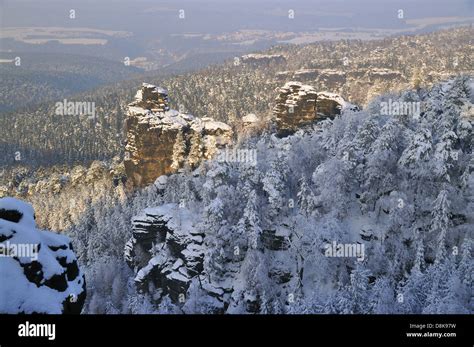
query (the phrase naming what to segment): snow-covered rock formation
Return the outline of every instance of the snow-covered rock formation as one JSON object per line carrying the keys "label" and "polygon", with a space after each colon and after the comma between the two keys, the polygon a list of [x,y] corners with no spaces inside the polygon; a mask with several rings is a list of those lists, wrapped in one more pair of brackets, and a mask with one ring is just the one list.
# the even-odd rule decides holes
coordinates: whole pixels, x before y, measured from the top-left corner
{"label": "snow-covered rock formation", "polygon": [[204,254],[203,242],[204,234],[195,227],[187,216],[190,214],[188,210],[176,204],[168,204],[155,208],[148,208],[141,214],[133,218],[133,236],[126,245],[125,257],[130,267],[136,271],[135,281],[139,289],[143,291],[148,291],[151,284],[153,288],[160,288],[162,295],[169,295],[173,301],[178,302],[181,296],[185,296],[192,278],[202,271]]}
{"label": "snow-covered rock formation", "polygon": [[[183,313],[302,313],[374,314],[473,313],[472,243],[474,193],[473,122],[470,84],[467,78],[461,77],[426,90],[408,91],[398,95],[384,95],[353,116],[347,114],[323,121],[316,127],[281,138],[268,134],[248,139],[241,148],[257,150],[257,163],[209,161],[200,175],[174,174],[156,181],[156,196],[142,198],[145,206],[152,206],[133,219],[133,236],[126,246],[126,257],[134,272],[141,302],[134,312]],[[390,99],[399,103],[421,103],[421,114],[386,114],[380,109]]]}
{"label": "snow-covered rock formation", "polygon": [[22,201],[12,198],[1,198],[0,204],[0,313],[18,314],[45,313],[50,314],[71,313],[80,314],[86,295],[85,279],[77,264],[77,260],[68,237],[43,230],[36,229],[34,211],[31,205]]}
{"label": "snow-covered rock formation", "polygon": [[[154,208],[146,208],[142,214],[134,217],[132,221],[132,235],[125,248],[125,258],[128,264],[135,272],[135,282],[140,292],[151,294],[158,303],[163,298],[167,296],[176,304],[184,304],[188,299],[188,291],[193,281],[197,281],[203,289],[203,294],[210,297],[214,300],[214,312],[225,312],[228,308],[231,294],[238,291],[239,281],[213,283],[207,276],[203,274],[205,254],[209,244],[203,243],[207,233],[201,229],[203,221],[196,217],[189,209],[174,203],[170,203]],[[290,246],[291,235],[288,227],[283,225],[276,228],[262,231],[257,242],[265,252],[276,258],[284,257]],[[269,276],[277,283],[282,285],[290,281],[293,276],[292,271],[277,262],[269,271]],[[224,257],[228,267],[234,265],[238,268],[242,265],[243,257],[238,252]],[[249,312],[257,312],[257,301],[249,299],[246,303]],[[246,252],[246,246],[242,246],[242,252]]]}
{"label": "snow-covered rock formation", "polygon": [[232,142],[232,128],[224,123],[215,121],[209,118],[199,118],[170,109],[166,90],[156,86],[144,83],[135,96],[135,101],[128,105],[128,116],[126,120],[126,135],[127,143],[124,163],[127,175],[136,186],[143,186],[153,183],[158,176],[175,172],[187,164],[192,168],[202,160],[210,158],[216,153],[217,149]]}
{"label": "snow-covered rock formation", "polygon": [[278,95],[276,98],[276,104],[273,110],[274,121],[281,135],[287,135],[293,133],[303,126],[313,123],[313,122],[327,118],[332,118],[339,114],[343,111],[348,109],[357,110],[356,106],[345,101],[340,95],[327,92],[317,92],[312,86],[303,84],[299,82],[287,82],[283,87],[278,90]]}

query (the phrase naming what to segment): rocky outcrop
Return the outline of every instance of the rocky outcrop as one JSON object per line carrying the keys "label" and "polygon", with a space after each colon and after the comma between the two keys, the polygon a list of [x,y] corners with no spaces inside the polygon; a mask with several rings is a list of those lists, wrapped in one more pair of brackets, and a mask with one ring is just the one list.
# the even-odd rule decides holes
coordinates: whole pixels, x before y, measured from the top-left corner
{"label": "rocky outcrop", "polygon": [[241,121],[234,125],[234,127],[238,136],[239,141],[248,138],[257,136],[264,130],[268,123],[264,117],[260,118],[254,113],[250,113],[241,118]]}
{"label": "rocky outcrop", "polygon": [[321,70],[317,79],[315,83],[316,85],[321,86],[330,90],[335,90],[339,88],[346,82],[347,78],[346,74],[344,71],[333,69],[324,69]]}
{"label": "rocky outcrop", "polygon": [[[148,208],[132,219],[132,236],[125,246],[125,258],[130,268],[134,270],[137,289],[141,292],[148,292],[158,304],[163,298],[168,296],[175,304],[182,305],[187,301],[188,291],[193,281],[197,280],[204,294],[216,300],[213,304],[216,313],[224,313],[228,309],[232,294],[236,290],[234,286],[239,282],[231,280],[232,276],[237,276],[247,248],[242,246],[242,254],[236,255],[223,251],[221,256],[227,271],[224,279],[211,278],[203,272],[206,246],[206,234],[199,227],[202,221],[185,207],[172,203],[153,208]],[[279,225],[278,228],[263,231],[260,236],[260,243],[267,253],[271,253],[275,261],[274,266],[270,267],[268,275],[278,284],[283,284],[291,281],[293,269],[287,269],[279,260],[280,256],[285,258],[291,242],[291,228],[287,225]],[[248,312],[253,312],[255,302],[249,299],[248,306]]]}
{"label": "rocky outcrop", "polygon": [[371,82],[382,81],[386,81],[397,80],[401,82],[405,82],[406,80],[402,73],[399,71],[390,69],[382,68],[374,68],[372,69],[371,69],[367,72],[369,79]]}
{"label": "rocky outcrop", "polygon": [[279,93],[276,99],[276,105],[273,110],[273,119],[280,135],[283,136],[293,133],[302,127],[322,119],[334,117],[347,109],[357,110],[357,107],[347,102],[340,96],[336,94],[327,92],[318,92],[311,86],[303,84],[299,82],[288,82],[283,87],[278,90]]}
{"label": "rocky outcrop", "polygon": [[135,101],[128,105],[128,116],[125,123],[127,140],[124,162],[126,174],[135,186],[143,186],[153,183],[156,178],[162,175],[170,174],[187,165],[193,168],[202,160],[212,158],[219,148],[226,146],[232,142],[232,128],[224,123],[215,121],[210,118],[199,118],[170,109],[168,102],[168,94],[165,89],[144,83],[135,96]]}
{"label": "rocky outcrop", "polygon": [[251,127],[255,125],[255,124],[259,122],[259,119],[255,114],[251,113],[243,117],[242,118],[242,122],[245,128],[246,127]]}
{"label": "rocky outcrop", "polygon": [[286,58],[282,55],[280,54],[248,54],[241,57],[243,64],[260,65],[277,64],[286,62]]}
{"label": "rocky outcrop", "polygon": [[276,73],[275,78],[280,81],[286,81],[290,80],[299,82],[304,83],[308,83],[320,86],[324,86],[329,89],[334,90],[340,88],[345,82],[347,77],[348,77],[346,72],[341,70],[329,69],[300,69],[293,71],[282,71]]}
{"label": "rocky outcrop", "polygon": [[[351,85],[356,82],[365,94],[374,84],[385,83],[390,83],[393,81],[398,81],[405,84],[407,80],[403,74],[397,70],[378,68],[360,68],[352,67],[343,67],[340,69],[324,69],[308,68],[291,71],[280,71],[275,74],[275,80],[280,82],[295,81],[316,86],[321,89],[339,92],[343,90],[347,93],[347,84]],[[351,91],[351,99],[360,93]]]}
{"label": "rocky outcrop", "polygon": [[286,235],[281,233],[281,230],[264,230],[261,235],[261,239],[262,243],[266,249],[276,251],[283,250],[287,250],[290,245],[289,234]]}
{"label": "rocky outcrop", "polygon": [[293,77],[299,80],[301,80],[314,81],[318,76],[319,75],[319,71],[316,69],[302,69],[295,71]]}
{"label": "rocky outcrop", "polygon": [[166,89],[149,84],[143,83],[141,89],[137,91],[134,102],[132,102],[129,106],[139,107],[154,112],[164,112],[169,110],[168,92]]}
{"label": "rocky outcrop", "polygon": [[203,244],[204,234],[197,232],[189,218],[190,212],[176,204],[167,204],[159,207],[146,209],[142,214],[135,217],[132,222],[133,226],[132,238],[128,242],[125,249],[125,258],[130,267],[136,271],[135,281],[140,291],[148,291],[151,285],[160,290],[162,295],[168,295],[174,302],[178,302],[185,296],[192,278],[200,273],[203,268],[204,251]]}
{"label": "rocky outcrop", "polygon": [[44,313],[51,314],[68,313],[79,314],[82,309],[86,295],[85,278],[78,266],[77,260],[68,237],[47,231],[36,229],[34,211],[31,205],[13,198],[1,198],[0,206],[0,313],[19,314]]}

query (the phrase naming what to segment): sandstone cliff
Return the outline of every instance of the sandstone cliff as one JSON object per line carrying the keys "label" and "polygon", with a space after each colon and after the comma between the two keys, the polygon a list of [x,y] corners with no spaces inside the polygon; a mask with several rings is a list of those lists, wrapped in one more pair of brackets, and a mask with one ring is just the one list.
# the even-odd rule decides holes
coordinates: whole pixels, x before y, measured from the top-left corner
{"label": "sandstone cliff", "polygon": [[266,65],[273,64],[280,64],[286,62],[286,57],[280,54],[246,54],[248,55],[243,55],[241,58],[243,63],[246,64],[250,64],[256,66]]}
{"label": "sandstone cliff", "polygon": [[293,133],[303,126],[308,125],[316,121],[330,117],[331,118],[339,114],[344,110],[348,109],[357,110],[357,107],[345,101],[342,97],[337,94],[326,92],[318,92],[311,86],[303,84],[299,82],[288,82],[283,87],[278,90],[278,94],[276,98],[276,104],[273,110],[273,119],[280,135],[283,136]]}
{"label": "sandstone cliff", "polygon": [[168,93],[165,89],[144,83],[135,96],[135,101],[128,105],[128,116],[125,123],[127,141],[124,162],[126,174],[135,186],[143,186],[153,183],[155,179],[162,175],[170,174],[186,166],[193,168],[204,159],[210,159],[220,147],[226,146],[232,142],[232,128],[225,123],[213,121],[209,118],[199,118],[170,109],[168,101]]}
{"label": "sandstone cliff", "polygon": [[148,208],[140,215],[134,217],[132,221],[133,227],[132,237],[126,245],[125,256],[130,267],[136,271],[135,281],[140,291],[148,291],[150,281],[157,288],[161,288],[164,295],[168,294],[177,303],[180,295],[186,294],[191,279],[202,271],[202,264],[204,256],[203,240],[204,235],[195,229],[190,221],[186,218],[187,210],[175,204],[168,204],[155,208]]}

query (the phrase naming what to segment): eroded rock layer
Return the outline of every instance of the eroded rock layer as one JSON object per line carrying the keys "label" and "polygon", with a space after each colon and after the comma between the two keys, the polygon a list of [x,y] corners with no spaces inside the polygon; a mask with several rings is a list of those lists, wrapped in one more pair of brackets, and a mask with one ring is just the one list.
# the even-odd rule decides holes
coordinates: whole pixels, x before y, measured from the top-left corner
{"label": "eroded rock layer", "polygon": [[273,118],[280,135],[287,135],[293,133],[302,127],[322,119],[334,117],[347,109],[357,110],[357,107],[345,101],[342,97],[337,94],[326,92],[318,92],[311,86],[303,84],[299,82],[288,82],[283,87],[278,90],[278,94],[276,98],[276,104],[273,110]]}
{"label": "eroded rock layer", "polygon": [[[233,276],[237,276],[239,269],[245,257],[246,247],[242,246],[242,253],[237,254],[224,252],[220,255],[229,272],[224,280],[212,279],[203,273],[205,253],[209,246],[207,236],[198,226],[202,221],[191,218],[192,212],[185,207],[171,203],[157,207],[145,209],[142,213],[134,217],[132,221],[132,236],[125,246],[125,258],[130,268],[134,270],[137,289],[141,292],[152,294],[158,304],[164,297],[168,297],[176,304],[184,303],[191,284],[197,279],[204,293],[215,299],[214,306],[217,313],[231,312],[230,304],[238,283]],[[278,229],[264,230],[260,237],[260,245],[276,259],[285,254],[289,247],[292,238],[289,227],[282,225]],[[275,279],[276,283],[283,284],[291,280],[291,270],[277,262],[269,270],[269,276]],[[250,298],[246,304],[249,313],[256,313],[258,309],[254,300]]]}
{"label": "eroded rock layer", "polygon": [[124,162],[127,175],[135,186],[143,186],[153,183],[159,176],[172,173],[187,165],[193,168],[202,160],[212,158],[218,149],[232,142],[232,128],[224,123],[215,121],[209,118],[198,118],[169,108],[167,90],[148,84],[144,83],[135,96],[135,101],[128,105],[128,116],[125,123],[127,140]]}

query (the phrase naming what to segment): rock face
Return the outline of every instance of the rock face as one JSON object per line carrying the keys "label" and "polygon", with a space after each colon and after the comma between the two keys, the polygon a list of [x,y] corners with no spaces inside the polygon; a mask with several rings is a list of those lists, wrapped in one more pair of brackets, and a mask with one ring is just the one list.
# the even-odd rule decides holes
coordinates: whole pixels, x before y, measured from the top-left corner
{"label": "rock face", "polygon": [[279,54],[248,54],[241,57],[244,64],[259,65],[266,65],[275,63],[277,64],[286,62],[286,58],[283,55]]}
{"label": "rock face", "polygon": [[[231,302],[233,293],[238,291],[239,282],[236,277],[243,260],[246,247],[242,246],[242,254],[236,255],[223,250],[221,256],[228,272],[223,280],[212,279],[203,272],[207,238],[205,233],[198,231],[198,226],[202,221],[186,208],[172,203],[153,208],[148,208],[132,219],[132,236],[125,246],[125,258],[130,268],[134,270],[136,287],[139,291],[149,293],[159,304],[161,299],[167,296],[177,305],[184,304],[188,295],[188,289],[197,278],[204,295],[209,296],[214,302],[215,313],[232,312]],[[285,257],[291,241],[291,231],[287,225],[280,225],[278,228],[264,231],[260,236],[260,242],[266,253],[271,253],[276,263],[269,270],[269,276],[275,279],[276,283],[282,284],[291,281],[293,269],[286,268],[277,260],[281,257]],[[247,298],[248,313],[259,311],[254,298]]]}
{"label": "rock face", "polygon": [[397,80],[404,81],[405,79],[403,75],[400,71],[382,68],[374,68],[368,71],[368,75],[370,79],[371,83],[377,80],[385,81],[386,80]]}
{"label": "rock face", "polygon": [[[373,96],[369,91],[376,86],[392,86],[395,90],[397,85],[409,83],[407,79],[401,71],[383,68],[365,67],[357,67],[350,64],[346,66],[342,65],[339,69],[329,68],[315,68],[319,66],[326,66],[331,65],[331,61],[320,60],[314,61],[309,64],[312,68],[307,68],[296,70],[275,72],[274,81],[282,83],[290,81],[296,81],[305,84],[316,86],[320,90],[330,90],[336,93],[342,93],[351,100],[359,104],[366,104],[371,100]],[[442,80],[441,76],[431,78],[429,74],[425,77],[427,81]]]}
{"label": "rock face", "polygon": [[187,165],[193,168],[202,160],[211,158],[220,148],[232,143],[232,128],[225,123],[213,121],[209,118],[199,118],[169,109],[167,90],[148,84],[143,84],[135,97],[135,101],[128,105],[128,116],[125,123],[127,143],[124,162],[126,174],[135,186],[143,186],[153,183],[156,178],[162,175],[170,174]]}
{"label": "rock face", "polygon": [[84,276],[80,270],[69,239],[65,236],[42,230],[36,229],[34,211],[31,205],[13,198],[1,198],[0,203],[0,257],[0,313],[16,314],[21,313],[27,314],[36,313],[57,314],[64,313],[80,314],[86,297],[86,286]]}
{"label": "rock face", "polygon": [[169,110],[168,92],[166,89],[154,86],[154,85],[143,83],[141,89],[137,93],[135,97],[135,101],[128,106],[133,106],[143,108],[149,110],[153,112],[164,112]]}
{"label": "rock face", "polygon": [[334,117],[343,111],[348,109],[357,110],[357,107],[347,102],[340,96],[334,93],[322,92],[318,92],[311,86],[303,84],[299,82],[288,82],[283,87],[278,90],[279,93],[276,99],[276,105],[273,110],[273,118],[278,130],[278,133],[282,136],[289,135],[304,126],[329,117],[330,118]]}
{"label": "rock face", "polygon": [[133,226],[133,233],[125,248],[125,257],[129,266],[136,271],[135,281],[139,290],[148,291],[151,285],[160,290],[162,295],[169,295],[174,302],[178,302],[181,296],[185,296],[192,278],[200,273],[203,268],[204,251],[203,244],[204,235],[196,232],[192,224],[187,218],[189,211],[175,204],[168,204],[155,208],[146,209],[142,214],[135,217],[132,222]]}

